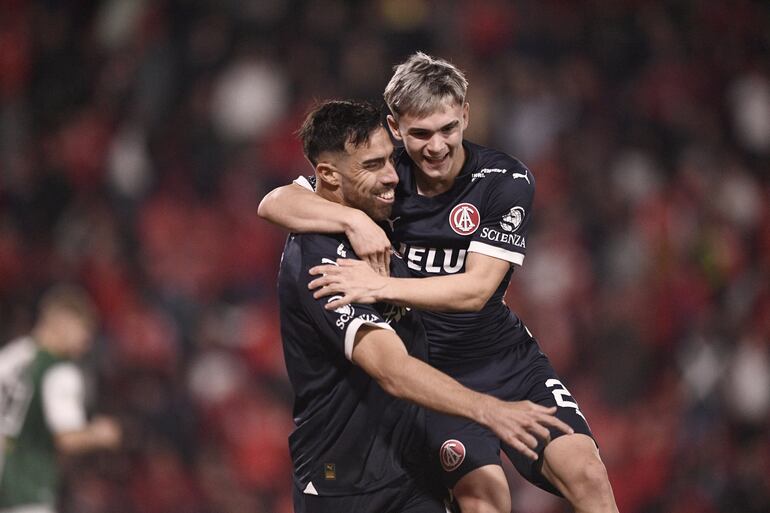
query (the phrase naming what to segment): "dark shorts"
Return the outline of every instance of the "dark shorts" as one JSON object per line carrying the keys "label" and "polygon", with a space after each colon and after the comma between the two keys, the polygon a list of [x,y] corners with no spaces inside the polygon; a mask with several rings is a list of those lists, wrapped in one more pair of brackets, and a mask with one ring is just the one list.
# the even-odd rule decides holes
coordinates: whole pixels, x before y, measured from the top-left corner
{"label": "dark shorts", "polygon": [[[593,437],[589,427],[575,400],[567,390],[534,339],[530,339],[487,358],[437,365],[439,369],[453,377],[469,388],[509,401],[528,400],[548,407],[557,406],[556,416],[579,433]],[[542,440],[535,450],[541,456],[534,462],[501,441],[492,431],[467,419],[428,412],[427,421],[431,459],[445,486],[451,489],[462,476],[478,468],[490,464],[501,465],[500,450],[504,451],[519,473],[526,479],[539,487],[557,495],[561,495],[541,473],[542,457],[545,445]],[[551,428],[551,440],[563,435],[561,431]]]}
{"label": "dark shorts", "polygon": [[410,479],[406,479],[373,492],[346,496],[320,496],[303,494],[295,484],[293,495],[295,513],[338,513],[347,512],[370,513],[447,513],[441,490],[435,486],[422,485]]}

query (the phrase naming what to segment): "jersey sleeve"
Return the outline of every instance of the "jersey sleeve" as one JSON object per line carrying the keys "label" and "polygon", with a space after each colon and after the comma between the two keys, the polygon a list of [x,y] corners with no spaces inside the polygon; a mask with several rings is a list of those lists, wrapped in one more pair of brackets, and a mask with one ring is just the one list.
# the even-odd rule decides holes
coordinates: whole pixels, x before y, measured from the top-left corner
{"label": "jersey sleeve", "polygon": [[300,175],[292,182],[306,189],[314,192],[316,187],[316,179],[315,175],[307,176]]}
{"label": "jersey sleeve", "polygon": [[59,363],[46,372],[42,384],[42,399],[43,409],[46,421],[52,432],[61,433],[81,430],[86,424],[86,417],[84,405],[84,382],[82,374],[78,368],[72,363]]}
{"label": "jersey sleeve", "polygon": [[303,303],[303,308],[312,320],[320,335],[325,339],[331,341],[334,346],[344,352],[347,359],[351,360],[356,335],[358,330],[363,326],[371,326],[394,331],[373,305],[353,304],[343,306],[331,311],[324,308],[327,303],[339,298],[341,296],[333,296],[316,299],[313,296],[313,291],[308,289],[308,284],[316,277],[309,274],[309,269],[317,265],[326,264],[336,265],[336,258],[357,258],[350,247],[334,239],[326,237],[317,237],[304,241],[303,247],[303,263],[298,284],[300,299]]}
{"label": "jersey sleeve", "polygon": [[479,228],[475,233],[467,251],[483,254],[504,260],[513,264],[522,265],[526,254],[526,237],[531,218],[535,187],[534,176],[524,167],[520,165],[507,173],[498,175],[486,182],[487,188]]}

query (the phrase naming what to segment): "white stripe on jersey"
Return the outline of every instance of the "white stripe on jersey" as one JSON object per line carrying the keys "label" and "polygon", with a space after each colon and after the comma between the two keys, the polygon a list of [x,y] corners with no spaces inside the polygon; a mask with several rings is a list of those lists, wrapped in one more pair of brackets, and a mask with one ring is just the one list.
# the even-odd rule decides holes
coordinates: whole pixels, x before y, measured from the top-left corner
{"label": "white stripe on jersey", "polygon": [[355,318],[349,324],[345,333],[344,351],[347,358],[352,361],[352,352],[354,347],[355,335],[360,327],[366,325],[394,331],[390,325],[384,322],[378,323],[370,322],[360,318]]}
{"label": "white stripe on jersey", "polygon": [[472,241],[469,245],[468,252],[474,252],[501,259],[520,266],[523,265],[525,255],[521,253],[507,250],[478,241]]}

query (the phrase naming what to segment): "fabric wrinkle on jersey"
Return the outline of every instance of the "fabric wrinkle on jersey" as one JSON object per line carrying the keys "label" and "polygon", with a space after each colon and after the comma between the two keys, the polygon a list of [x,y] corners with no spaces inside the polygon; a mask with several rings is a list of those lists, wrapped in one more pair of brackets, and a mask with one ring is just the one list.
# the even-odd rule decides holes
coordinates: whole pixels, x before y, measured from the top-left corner
{"label": "fabric wrinkle on jersey", "polygon": [[[364,324],[386,325],[400,336],[412,356],[425,360],[427,356],[425,333],[419,315],[412,310],[387,304],[365,305],[355,303],[330,312],[323,308],[330,298],[314,299],[307,285],[314,278],[308,272],[311,267],[324,263],[334,263],[337,257],[357,258],[348,240],[342,235],[292,234],[286,244],[279,275],[281,326],[287,370],[295,395],[294,416],[296,427],[288,439],[294,468],[295,485],[306,493],[323,496],[340,496],[367,493],[386,487],[405,478],[420,479],[427,464],[427,455],[423,409],[387,394],[374,379],[350,361],[353,334],[349,330]],[[391,274],[397,276],[409,276],[402,259],[394,258],[391,262]]]}

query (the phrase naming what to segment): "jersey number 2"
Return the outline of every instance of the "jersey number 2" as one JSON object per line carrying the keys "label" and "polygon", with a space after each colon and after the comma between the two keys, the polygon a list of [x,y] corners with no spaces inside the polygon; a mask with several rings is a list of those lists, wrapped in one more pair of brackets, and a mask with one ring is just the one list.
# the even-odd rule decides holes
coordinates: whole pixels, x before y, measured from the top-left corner
{"label": "jersey number 2", "polygon": [[[573,408],[579,416],[586,420],[577,403],[563,384],[558,380],[553,378],[546,381],[545,386],[552,389],[551,392],[555,398],[556,404],[560,407],[569,408]],[[569,398],[570,400],[564,399]]]}

